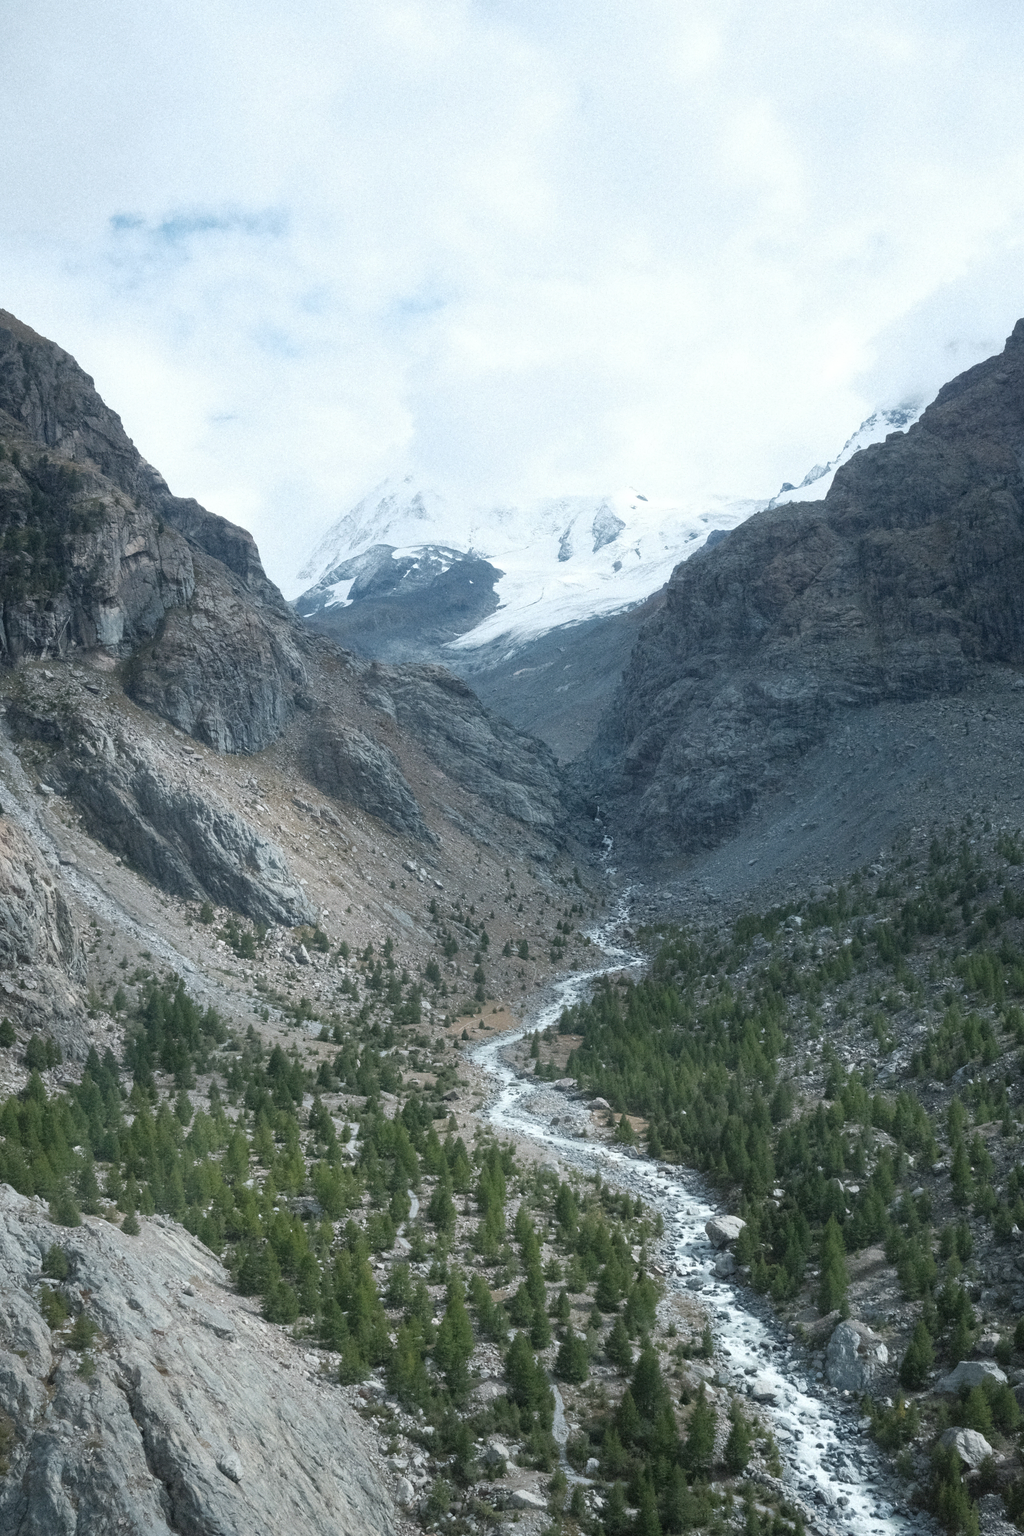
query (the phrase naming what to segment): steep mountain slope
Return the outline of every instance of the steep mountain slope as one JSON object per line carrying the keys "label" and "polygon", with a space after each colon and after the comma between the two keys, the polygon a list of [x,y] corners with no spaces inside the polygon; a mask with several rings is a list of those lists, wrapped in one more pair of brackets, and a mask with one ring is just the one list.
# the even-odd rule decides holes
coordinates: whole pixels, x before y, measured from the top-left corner
{"label": "steep mountain slope", "polygon": [[447,662],[464,678],[490,709],[546,742],[563,764],[573,761],[588,747],[616,689],[642,626],[664,601],[663,588],[644,601],[617,613],[602,615],[555,628],[511,648],[503,637],[475,648],[446,649]]}
{"label": "steep mountain slope", "polygon": [[887,701],[914,701],[1015,680],[1024,661],[1024,322],[1016,327],[1003,353],[948,383],[915,426],[857,454],[839,470],[825,501],[779,506],[754,516],[717,547],[675,569],[663,607],[645,628],[581,775],[620,839],[647,855],[687,856],[723,840],[766,793],[784,787],[799,757],[857,726],[857,711]]}
{"label": "steep mountain slope", "polygon": [[[8,314],[0,313],[0,1077],[4,1094],[0,1154],[2,1304],[0,1308],[0,1531],[290,1531],[392,1532],[399,1517],[332,1362],[311,1372],[299,1343],[260,1322],[214,1257],[253,1220],[258,1188],[268,1223],[293,1221],[286,1185],[247,1177],[249,1112],[229,1085],[245,1041],[246,1063],[290,1062],[299,1097],[329,1090],[339,1045],[365,1054],[366,1072],[352,1075],[353,1113],[379,1090],[367,1073],[383,1031],[377,1002],[432,1055],[467,1016],[541,979],[573,943],[543,912],[587,854],[571,840],[578,809],[548,748],[490,715],[461,680],[436,665],[382,666],[359,659],[305,628],[265,576],[251,536],[172,493],[136,450],[75,360]],[[196,1242],[199,1206],[236,1132],[244,1169],[230,1179],[247,1212]],[[188,1184],[164,1177],[203,1101],[222,1127],[203,1147]],[[47,1245],[57,1240],[65,1270],[47,1286]],[[73,1352],[98,1327],[103,1346],[77,1364]],[[401,1068],[381,1060],[388,1090],[402,1084]],[[318,1251],[329,1255],[334,1230],[316,1224]],[[519,883],[518,912],[493,908]],[[131,1042],[152,1026],[157,1053]],[[265,1100],[279,1133],[284,1105]],[[135,1236],[136,1210],[155,1218]],[[70,1123],[88,1101],[87,1125]]]}
{"label": "steep mountain slope", "polygon": [[[252,538],[192,502],[176,498],[140,456],[75,361],[9,316],[0,316],[0,524],[0,651],[10,661],[84,656],[114,666],[127,698],[220,753],[256,753],[287,739],[313,784],[423,842],[436,839],[409,785],[425,759],[501,814],[560,838],[568,806],[552,754],[486,714],[470,692],[435,668],[377,674],[303,628],[264,574]],[[189,881],[141,847],[165,836],[159,802],[168,798],[150,753],[98,736],[76,693],[63,723],[35,696],[9,713],[15,732],[55,747],[54,775],[118,852],[140,858],[146,871],[184,893]],[[198,890],[260,916],[259,901],[200,880]],[[230,861],[270,869],[269,854],[241,851],[245,836],[229,833]],[[179,796],[172,816],[180,843],[203,818]],[[112,814],[113,800],[131,808],[127,821]],[[132,830],[142,817],[150,828],[141,841]]]}

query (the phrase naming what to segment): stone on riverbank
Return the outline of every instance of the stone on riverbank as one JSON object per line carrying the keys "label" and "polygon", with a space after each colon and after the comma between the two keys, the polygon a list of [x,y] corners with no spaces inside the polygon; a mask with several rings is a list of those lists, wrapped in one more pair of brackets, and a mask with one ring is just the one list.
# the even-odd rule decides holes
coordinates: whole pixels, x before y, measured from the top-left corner
{"label": "stone on riverbank", "polygon": [[861,1392],[869,1389],[888,1365],[888,1351],[884,1342],[863,1323],[851,1319],[840,1323],[835,1329],[827,1346],[825,1363],[826,1375],[831,1385],[839,1390]]}
{"label": "stone on riverbank", "polygon": [[735,1216],[724,1215],[711,1218],[705,1225],[705,1231],[712,1245],[717,1248],[723,1247],[735,1241],[746,1225],[745,1221]]}

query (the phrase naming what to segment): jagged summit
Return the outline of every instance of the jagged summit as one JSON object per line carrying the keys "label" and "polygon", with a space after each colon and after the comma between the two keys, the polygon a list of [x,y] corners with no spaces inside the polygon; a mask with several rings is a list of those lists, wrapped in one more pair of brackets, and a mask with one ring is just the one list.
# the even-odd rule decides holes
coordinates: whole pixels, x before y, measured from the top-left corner
{"label": "jagged summit", "polygon": [[788,503],[823,499],[830,489],[838,470],[857,453],[874,444],[882,441],[892,432],[904,432],[919,419],[924,405],[911,403],[873,412],[847,440],[840,451],[824,465],[816,464],[807,473],[798,485],[784,484],[767,505],[773,507]]}

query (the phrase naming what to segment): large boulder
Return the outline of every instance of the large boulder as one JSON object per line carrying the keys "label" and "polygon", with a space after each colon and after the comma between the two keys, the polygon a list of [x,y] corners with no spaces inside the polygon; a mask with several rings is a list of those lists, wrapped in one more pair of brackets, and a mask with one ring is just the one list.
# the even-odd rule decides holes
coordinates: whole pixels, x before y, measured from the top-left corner
{"label": "large boulder", "polygon": [[717,1248],[724,1247],[736,1241],[746,1224],[744,1220],[735,1216],[724,1215],[711,1218],[705,1225],[705,1232],[712,1245]]}
{"label": "large boulder", "polygon": [[512,1490],[509,1501],[513,1509],[526,1511],[530,1513],[545,1513],[547,1509],[547,1502],[543,1495],[534,1490],[523,1488]]}
{"label": "large boulder", "polygon": [[944,1432],[940,1439],[940,1444],[944,1447],[953,1446],[961,1460],[967,1468],[972,1470],[980,1466],[983,1461],[994,1454],[993,1449],[981,1433],[973,1430],[960,1427],[951,1427]]}
{"label": "large boulder", "polygon": [[833,1332],[826,1350],[825,1367],[827,1377],[831,1385],[839,1390],[862,1392],[872,1386],[888,1366],[888,1351],[884,1342],[863,1323],[853,1320],[840,1322]]}
{"label": "large boulder", "polygon": [[969,1390],[987,1382],[1004,1384],[1008,1381],[1005,1372],[992,1360],[973,1360],[959,1362],[953,1372],[939,1381],[937,1390],[945,1393],[958,1394],[965,1389]]}

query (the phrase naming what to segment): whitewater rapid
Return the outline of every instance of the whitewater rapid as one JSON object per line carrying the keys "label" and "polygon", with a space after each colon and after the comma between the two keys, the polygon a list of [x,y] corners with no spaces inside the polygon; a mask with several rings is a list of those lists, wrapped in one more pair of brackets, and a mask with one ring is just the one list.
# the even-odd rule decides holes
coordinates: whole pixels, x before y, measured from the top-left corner
{"label": "whitewater rapid", "polygon": [[665,1230],[658,1254],[668,1291],[687,1291],[705,1310],[715,1335],[720,1377],[737,1393],[755,1393],[770,1419],[783,1465],[783,1483],[812,1513],[818,1529],[842,1531],[843,1536],[894,1536],[934,1529],[927,1517],[917,1512],[908,1517],[876,1485],[890,1480],[873,1444],[858,1424],[858,1410],[853,1400],[834,1406],[825,1400],[791,1342],[777,1324],[749,1309],[759,1304],[747,1288],[720,1280],[713,1272],[715,1253],[705,1233],[705,1223],[722,1209],[711,1202],[700,1178],[692,1171],[657,1162],[612,1145],[573,1138],[530,1111],[541,1085],[521,1076],[505,1061],[505,1049],[528,1033],[557,1025],[562,1009],[586,998],[601,975],[642,967],[644,958],[615,947],[604,932],[595,936],[610,963],[562,980],[526,1026],[474,1048],[472,1058],[491,1076],[496,1088],[482,1112],[498,1132],[514,1133],[550,1150],[559,1158],[639,1196],[662,1216]]}

